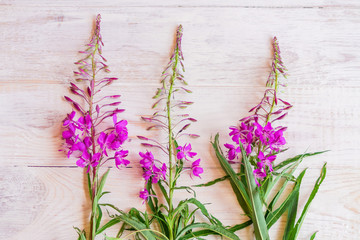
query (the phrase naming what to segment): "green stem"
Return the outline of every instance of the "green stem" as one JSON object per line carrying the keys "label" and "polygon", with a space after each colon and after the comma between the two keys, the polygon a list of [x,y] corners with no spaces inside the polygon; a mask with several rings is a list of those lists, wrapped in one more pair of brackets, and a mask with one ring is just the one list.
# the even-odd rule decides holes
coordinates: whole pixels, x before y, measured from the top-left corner
{"label": "green stem", "polygon": [[172,69],[173,71],[172,77],[171,77],[170,81],[170,85],[168,93],[166,106],[167,110],[168,129],[169,155],[169,218],[170,222],[168,222],[169,228],[169,232],[170,238],[168,239],[172,240],[174,239],[173,232],[173,195],[176,182],[173,175],[173,153],[175,151],[174,144],[173,134],[172,130],[171,113],[171,99],[174,83],[176,76],[176,71],[178,62],[179,54],[178,46],[176,46],[175,53],[175,61]]}
{"label": "green stem", "polygon": [[[274,90],[275,90],[275,94],[277,94],[278,90],[278,73],[276,69],[277,62],[275,60],[275,65],[274,69],[275,77],[274,81],[275,85]],[[276,104],[275,97],[276,96],[274,96],[270,110],[268,114],[267,113],[267,118],[265,123],[265,127],[266,125],[269,121],[272,113]]]}
{"label": "green stem", "polygon": [[[96,68],[95,55],[98,49],[98,44],[95,44],[95,48],[93,53],[91,57],[92,67],[92,80],[90,84],[91,96],[90,95],[89,108],[89,114],[91,118],[91,140],[93,144],[92,145],[92,150],[93,156],[96,152],[95,145],[95,126],[94,128],[95,123],[93,117],[92,118],[93,102],[93,98],[95,90]],[[90,222],[90,240],[94,240],[96,236],[96,226],[97,222],[96,219],[97,211],[97,207],[98,203],[96,198],[98,185],[97,176],[98,175],[96,167],[92,168],[92,199],[91,197],[92,210]]]}
{"label": "green stem", "polygon": [[98,203],[96,195],[97,183],[97,173],[95,173],[95,177],[93,181],[93,195],[91,201],[92,199],[92,210],[90,222],[90,240],[94,240],[96,236],[96,226],[97,222],[96,220]]}

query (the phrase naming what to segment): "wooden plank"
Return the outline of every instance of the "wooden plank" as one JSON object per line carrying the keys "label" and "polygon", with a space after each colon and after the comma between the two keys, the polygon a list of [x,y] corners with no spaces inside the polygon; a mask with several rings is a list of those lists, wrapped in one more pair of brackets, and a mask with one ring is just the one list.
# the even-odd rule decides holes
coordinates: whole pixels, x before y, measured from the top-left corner
{"label": "wooden plank", "polygon": [[83,1],[76,1],[66,0],[49,2],[45,0],[30,1],[22,0],[6,0],[1,3],[4,6],[31,6],[42,7],[46,6],[48,8],[52,7],[61,8],[71,7],[84,8],[110,8],[133,7],[150,7],[154,8],[171,7],[187,8],[204,7],[218,8],[225,7],[257,8],[306,8],[315,7],[319,8],[350,7],[352,8],[360,6],[357,0],[347,0],[346,2],[338,0],[333,0],[329,1],[323,0],[316,1],[304,0],[300,0],[295,2],[291,2],[284,0],[271,1],[261,0],[255,2],[250,0],[239,1],[233,0],[222,1],[220,0],[215,0],[210,2],[205,0],[200,0],[196,1],[186,0],[170,1],[160,0],[148,2],[139,0],[133,1],[129,0],[111,1],[88,0],[85,5]]}
{"label": "wooden plank", "polygon": [[[356,52],[359,48],[360,36],[356,30],[360,20],[357,9],[333,9],[327,10],[307,9],[300,12],[295,9],[284,10],[280,9],[240,9],[226,8],[219,11],[215,8],[206,9],[192,8],[184,12],[177,8],[163,9],[125,8],[116,8],[103,12],[102,32],[105,44],[104,53],[114,74],[120,77],[124,84],[142,84],[146,82],[157,82],[161,72],[168,60],[176,26],[182,22],[184,29],[184,41],[183,45],[187,69],[186,77],[192,85],[208,85],[229,86],[241,84],[263,86],[269,68],[270,50],[270,40],[274,35],[278,36],[283,52],[283,56],[291,75],[290,81],[301,86],[306,85],[348,87],[358,86],[357,68],[360,64],[360,59]],[[1,49],[7,66],[0,70],[0,83],[29,82],[27,83],[63,83],[72,78],[73,62],[80,58],[76,51],[82,50],[90,34],[94,12],[71,10],[55,12],[47,8],[11,9],[2,10],[3,19],[8,19],[1,26],[5,37]]]}
{"label": "wooden plank", "polygon": [[[0,139],[0,144],[3,148],[2,157],[2,165],[51,166],[65,166],[74,165],[74,160],[67,160],[63,153],[58,151],[61,147],[61,122],[71,108],[60,96],[66,92],[64,85],[21,85],[16,84],[5,86],[0,94],[2,111]],[[287,134],[287,139],[290,149],[284,156],[289,156],[307,151],[317,151],[329,149],[333,152],[309,160],[309,162],[318,161],[323,161],[330,156],[329,165],[349,167],[353,165],[359,153],[356,141],[350,137],[354,133],[358,133],[357,122],[360,113],[353,108],[351,101],[355,101],[360,92],[357,88],[339,91],[329,87],[325,87],[317,89],[310,88],[288,91],[289,98],[284,97],[295,105],[284,124],[289,127]],[[194,92],[186,99],[196,101],[187,112],[198,120],[189,130],[202,136],[198,139],[191,140],[193,146],[203,159],[209,162],[209,167],[219,167],[211,150],[209,141],[216,133],[220,131],[222,144],[231,139],[227,136],[229,126],[236,125],[239,119],[248,115],[247,110],[256,104],[262,98],[258,88],[242,87],[193,87]],[[123,86],[116,85],[108,94],[114,94],[119,93],[118,88],[121,89],[123,106],[127,110],[120,117],[128,120],[131,141],[124,146],[130,150],[130,159],[134,161],[138,158],[137,152],[141,150],[140,141],[136,139],[136,135],[155,136],[157,131],[146,131],[147,124],[141,121],[140,116],[153,113],[151,106],[153,101],[149,101],[154,92],[155,87],[151,86],[141,88],[134,86]],[[185,144],[188,139],[181,139],[180,143]],[[329,102],[328,106],[314,103],[322,103]],[[218,101],[226,96],[230,99]],[[337,158],[343,159],[340,163]],[[292,89],[289,85],[288,90]]]}

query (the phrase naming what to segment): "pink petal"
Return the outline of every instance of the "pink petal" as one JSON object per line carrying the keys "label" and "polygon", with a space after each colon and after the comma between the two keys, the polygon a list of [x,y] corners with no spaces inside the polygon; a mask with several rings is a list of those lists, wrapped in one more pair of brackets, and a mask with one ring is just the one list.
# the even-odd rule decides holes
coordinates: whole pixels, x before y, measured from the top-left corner
{"label": "pink petal", "polygon": [[85,161],[82,159],[78,159],[76,163],[76,165],[82,168],[83,168],[87,165]]}

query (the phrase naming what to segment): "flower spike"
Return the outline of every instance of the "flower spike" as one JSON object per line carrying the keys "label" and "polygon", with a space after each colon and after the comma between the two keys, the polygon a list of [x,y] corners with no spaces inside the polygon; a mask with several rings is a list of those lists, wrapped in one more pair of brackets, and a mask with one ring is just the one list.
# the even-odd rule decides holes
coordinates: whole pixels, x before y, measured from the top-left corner
{"label": "flower spike", "polygon": [[[123,145],[128,138],[127,121],[123,120],[117,121],[117,114],[125,110],[113,108],[121,103],[117,100],[121,95],[104,96],[100,96],[100,91],[118,78],[105,76],[109,71],[106,61],[102,54],[102,48],[104,44],[102,40],[100,24],[102,16],[98,15],[96,19],[95,28],[90,41],[86,46],[86,51],[79,51],[84,57],[75,63],[78,69],[74,73],[76,82],[70,82],[70,91],[74,94],[75,98],[64,96],[65,100],[71,104],[74,110],[66,116],[63,122],[63,130],[62,135],[65,141],[64,150],[67,154],[67,157],[73,159],[78,167],[87,168],[87,172],[92,205],[92,211],[90,223],[90,233],[88,239],[92,240],[95,239],[97,227],[100,224],[98,216],[101,212],[98,201],[103,194],[101,185],[98,180],[99,171],[102,165],[108,161],[114,161],[115,167],[126,166],[130,163],[126,158],[128,155],[128,151],[123,149]],[[81,104],[74,99],[80,97],[86,104]],[[103,120],[113,117],[113,122],[108,123]],[[108,173],[101,178],[105,180]]]}

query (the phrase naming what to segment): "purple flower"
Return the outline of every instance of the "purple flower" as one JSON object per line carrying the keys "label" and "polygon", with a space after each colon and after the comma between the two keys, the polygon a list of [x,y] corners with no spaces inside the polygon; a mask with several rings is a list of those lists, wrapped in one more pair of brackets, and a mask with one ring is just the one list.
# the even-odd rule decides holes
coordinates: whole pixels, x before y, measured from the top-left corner
{"label": "purple flower", "polygon": [[90,137],[85,137],[83,141],[85,146],[87,147],[85,148],[90,148],[92,146],[92,142]]}
{"label": "purple flower", "polygon": [[87,153],[85,144],[82,142],[80,141],[76,143],[74,141],[68,151],[68,158],[72,155],[77,158],[81,157],[83,154]]}
{"label": "purple flower", "polygon": [[96,153],[93,155],[90,154],[86,151],[85,150],[79,159],[78,159],[76,163],[77,165],[78,166],[83,168],[87,166],[96,167],[99,163],[101,156],[101,154],[100,153]]}
{"label": "purple flower", "polygon": [[[167,167],[165,163],[162,164],[161,167],[156,166],[156,165],[154,157],[152,153],[148,151],[145,153],[139,152],[140,157],[142,158],[140,161],[141,167],[142,167],[144,171],[143,176],[147,183],[150,178],[152,183],[156,183],[161,179],[165,180],[166,178]],[[156,161],[159,162],[157,159]]]}
{"label": "purple flower", "polygon": [[152,168],[151,167],[154,163],[154,157],[152,153],[148,151],[145,153],[139,152],[140,157],[142,157],[142,159],[140,161],[141,166],[146,169]]}
{"label": "purple flower", "polygon": [[108,149],[115,150],[119,148],[121,144],[117,141],[116,135],[112,132],[107,136],[106,141],[106,146]]}
{"label": "purple flower", "polygon": [[[241,123],[239,127],[230,127],[231,133],[230,131],[229,136],[232,136],[232,139],[238,146],[240,142],[243,144],[247,154],[250,155],[252,151],[252,145],[255,139],[254,138],[253,131],[254,133],[254,127],[251,122],[246,122],[248,123],[241,122]],[[235,148],[235,152],[233,152],[229,153],[229,157],[233,157],[237,150]],[[228,147],[230,147],[229,144]]]}
{"label": "purple flower", "polygon": [[280,129],[273,133],[273,134],[270,141],[270,148],[275,151],[279,151],[282,146],[286,144],[286,141],[284,137],[283,136],[283,131],[285,130]]}
{"label": "purple flower", "polygon": [[104,150],[105,148],[106,141],[107,137],[107,134],[105,132],[101,132],[99,135],[98,140],[97,138],[98,145],[99,143],[100,148]]}
{"label": "purple flower", "polygon": [[147,183],[148,181],[151,177],[153,175],[152,172],[153,171],[148,170],[144,170],[143,177]]}
{"label": "purple flower", "polygon": [[249,132],[246,136],[246,137],[240,140],[241,142],[244,146],[245,150],[248,155],[250,155],[252,151],[252,145],[251,147],[253,140],[253,136],[251,132]]}
{"label": "purple flower", "polygon": [[269,146],[271,142],[272,137],[273,139],[273,134],[274,132],[270,122],[267,123],[265,127],[262,127],[259,123],[255,122],[254,125],[256,126],[255,135],[255,136],[259,138],[261,142],[264,146]]}
{"label": "purple flower", "polygon": [[87,163],[85,159],[84,158],[80,158],[76,161],[76,165],[82,168],[86,167],[87,165]]}
{"label": "purple flower", "polygon": [[69,114],[68,114],[66,118],[64,119],[63,124],[64,127],[68,126],[73,120],[74,117],[76,113],[77,112],[73,111]]}
{"label": "purple flower", "polygon": [[87,130],[91,129],[92,123],[92,122],[91,118],[89,114],[87,114],[83,117],[79,117],[78,122],[77,120],[78,128],[78,129],[83,130]]}
{"label": "purple flower", "polygon": [[232,127],[228,128],[232,131],[229,134],[229,136],[232,136],[232,140],[237,144],[239,144],[240,134],[241,136],[240,131],[237,127]]}
{"label": "purple flower", "polygon": [[92,167],[96,167],[98,165],[101,158],[101,153],[96,153],[92,156],[91,161],[90,163]]}
{"label": "purple flower", "polygon": [[117,123],[117,118],[116,114],[113,115],[113,119],[115,130],[116,134],[117,132],[118,138],[122,145],[126,141],[128,137],[128,130],[126,126],[127,126],[128,122],[126,120],[122,120],[118,122]]}
{"label": "purple flower", "polygon": [[120,164],[121,165],[127,166],[130,162],[130,161],[124,158],[128,156],[128,151],[126,150],[122,150],[115,152],[115,164],[118,169]]}
{"label": "purple flower", "polygon": [[161,169],[157,168],[154,164],[152,167],[152,183],[158,183],[159,179],[162,177],[162,173]]}
{"label": "purple flower", "polygon": [[186,160],[190,160],[186,157],[194,158],[193,157],[197,155],[197,153],[193,152],[191,152],[192,148],[190,142],[189,144],[185,144],[182,148],[182,146],[180,146],[176,149],[179,150],[177,154],[177,158],[180,160],[185,158]]}
{"label": "purple flower", "polygon": [[166,179],[167,166],[164,162],[161,168],[161,172],[163,176],[164,179]]}
{"label": "purple flower", "polygon": [[201,175],[204,171],[202,167],[200,167],[200,159],[197,160],[192,163],[192,168],[191,166],[192,173],[193,175],[198,177],[201,178],[200,175],[200,173]]}
{"label": "purple flower", "polygon": [[230,161],[236,158],[237,156],[241,151],[240,152],[240,147],[235,148],[235,146],[231,144],[224,144],[225,147],[229,149],[228,152],[228,158]]}
{"label": "purple flower", "polygon": [[66,130],[62,132],[62,135],[64,139],[68,139],[72,137],[73,137],[74,133],[73,132],[69,130]]}
{"label": "purple flower", "polygon": [[266,177],[266,173],[263,167],[263,163],[261,162],[257,162],[257,167],[259,168],[255,169],[254,169],[253,173],[257,186],[261,186],[260,181],[259,183],[259,179],[261,181]]}
{"label": "purple flower", "polygon": [[272,165],[273,161],[275,161],[276,157],[276,155],[271,155],[269,154],[265,156],[263,152],[261,151],[260,150],[258,157],[259,160],[261,160],[261,162],[263,165],[268,167],[270,172],[274,171],[273,170]]}
{"label": "purple flower", "polygon": [[149,193],[147,189],[143,189],[141,192],[140,190],[139,197],[143,199],[143,204],[147,201],[149,197]]}

